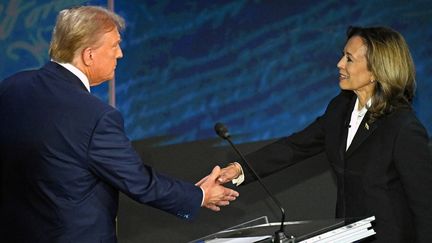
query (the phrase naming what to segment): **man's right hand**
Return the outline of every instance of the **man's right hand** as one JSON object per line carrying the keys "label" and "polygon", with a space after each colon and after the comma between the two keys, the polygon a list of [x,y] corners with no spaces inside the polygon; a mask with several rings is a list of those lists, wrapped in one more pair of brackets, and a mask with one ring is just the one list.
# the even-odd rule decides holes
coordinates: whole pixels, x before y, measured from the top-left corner
{"label": "man's right hand", "polygon": [[221,183],[217,180],[220,175],[221,171],[220,166],[215,166],[212,171],[211,174],[199,181],[196,185],[201,187],[205,193],[203,202],[202,206],[214,211],[220,211],[220,207],[223,206],[229,205],[229,202],[234,200],[240,195],[237,191],[227,188],[219,184]]}

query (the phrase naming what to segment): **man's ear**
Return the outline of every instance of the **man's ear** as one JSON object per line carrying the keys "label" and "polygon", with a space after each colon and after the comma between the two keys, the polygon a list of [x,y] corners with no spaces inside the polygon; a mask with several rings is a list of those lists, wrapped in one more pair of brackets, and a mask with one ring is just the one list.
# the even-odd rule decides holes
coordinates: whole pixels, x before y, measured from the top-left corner
{"label": "man's ear", "polygon": [[81,53],[82,59],[85,66],[91,66],[93,63],[92,48],[88,47],[89,48],[84,48]]}

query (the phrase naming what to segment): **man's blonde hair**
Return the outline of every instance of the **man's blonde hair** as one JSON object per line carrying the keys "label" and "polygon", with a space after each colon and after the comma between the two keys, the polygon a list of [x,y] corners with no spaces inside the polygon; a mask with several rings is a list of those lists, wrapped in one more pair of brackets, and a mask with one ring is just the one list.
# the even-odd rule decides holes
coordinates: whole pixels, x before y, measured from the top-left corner
{"label": "man's blonde hair", "polygon": [[56,24],[53,30],[49,51],[49,55],[54,61],[66,63],[71,63],[76,53],[85,48],[97,45],[103,34],[107,33],[116,28],[120,31],[125,28],[125,22],[122,17],[102,7],[96,6],[81,6],[63,10],[58,14]]}

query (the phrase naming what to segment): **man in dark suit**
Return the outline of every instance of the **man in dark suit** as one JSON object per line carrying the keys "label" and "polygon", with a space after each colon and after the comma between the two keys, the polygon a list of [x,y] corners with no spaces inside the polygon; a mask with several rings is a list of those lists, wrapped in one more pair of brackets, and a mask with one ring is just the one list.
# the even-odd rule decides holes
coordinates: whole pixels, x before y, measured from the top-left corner
{"label": "man in dark suit", "polygon": [[50,47],[51,61],[39,70],[21,72],[2,81],[0,85],[0,125],[1,201],[1,242],[116,242],[115,227],[119,190],[137,201],[160,209],[185,219],[193,218],[201,206],[217,211],[239,195],[236,191],[221,186],[215,181],[221,169],[216,166],[204,182],[198,185],[168,177],[143,164],[125,134],[122,117],[119,111],[101,101],[89,93],[89,87],[113,78],[117,59],[122,57],[119,31],[124,25],[123,18],[101,7],[87,6],[63,10],[58,16]]}
{"label": "man in dark suit", "polygon": [[[329,104],[324,114],[303,130],[278,140],[250,154],[246,158],[260,175],[265,176],[322,152],[326,154],[336,178],[337,186],[336,218],[361,218],[374,215],[376,219],[374,227],[376,235],[367,239],[368,242],[418,242],[425,243],[432,242],[432,159],[428,147],[428,136],[424,127],[417,118],[411,106],[415,88],[415,73],[414,64],[405,40],[397,31],[384,27],[365,28],[355,27],[349,29],[343,55],[337,66],[339,70],[339,85],[342,90]],[[247,183],[253,180],[254,176],[247,170],[243,170],[240,164],[235,163],[223,169],[219,180],[224,183],[234,178]]]}

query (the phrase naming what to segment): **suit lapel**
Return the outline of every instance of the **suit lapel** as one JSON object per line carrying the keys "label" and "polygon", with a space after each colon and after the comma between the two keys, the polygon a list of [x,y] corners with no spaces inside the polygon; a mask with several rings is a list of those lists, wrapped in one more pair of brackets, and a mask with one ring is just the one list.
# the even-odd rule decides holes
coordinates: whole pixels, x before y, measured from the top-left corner
{"label": "suit lapel", "polygon": [[378,121],[374,121],[376,122],[369,124],[371,123],[365,122],[369,120],[369,112],[367,112],[360,125],[354,137],[350,146],[346,152],[345,154],[345,158],[348,158],[368,137],[374,132],[378,125]]}
{"label": "suit lapel", "polygon": [[341,161],[344,161],[344,157],[346,156],[346,148],[348,132],[348,128],[350,121],[353,107],[354,107],[356,99],[356,97],[354,94],[353,97],[351,100],[348,104],[346,110],[345,118],[342,125],[343,126],[342,131],[340,138],[339,146],[339,154]]}

